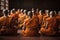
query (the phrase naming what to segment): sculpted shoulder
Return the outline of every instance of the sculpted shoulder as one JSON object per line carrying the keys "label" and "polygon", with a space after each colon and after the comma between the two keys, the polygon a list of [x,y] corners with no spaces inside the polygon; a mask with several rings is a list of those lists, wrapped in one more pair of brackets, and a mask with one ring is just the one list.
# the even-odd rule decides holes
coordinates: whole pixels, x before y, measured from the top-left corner
{"label": "sculpted shoulder", "polygon": [[7,19],[6,18],[6,16],[2,16],[1,18],[0,16],[0,21]]}

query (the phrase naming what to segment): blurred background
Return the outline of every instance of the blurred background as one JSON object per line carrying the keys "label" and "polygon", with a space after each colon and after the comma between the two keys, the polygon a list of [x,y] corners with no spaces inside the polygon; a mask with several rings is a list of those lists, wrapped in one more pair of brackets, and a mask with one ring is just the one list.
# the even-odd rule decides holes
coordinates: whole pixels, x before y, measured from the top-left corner
{"label": "blurred background", "polygon": [[16,9],[21,8],[23,8],[29,10],[32,8],[36,8],[34,9],[38,8],[43,10],[47,9],[52,10],[60,10],[60,0],[9,0],[9,9],[16,8]]}

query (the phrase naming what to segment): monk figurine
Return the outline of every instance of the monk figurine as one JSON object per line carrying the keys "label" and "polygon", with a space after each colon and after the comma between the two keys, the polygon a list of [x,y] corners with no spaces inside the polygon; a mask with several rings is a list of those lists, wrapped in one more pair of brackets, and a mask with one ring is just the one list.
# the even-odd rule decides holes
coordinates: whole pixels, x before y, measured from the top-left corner
{"label": "monk figurine", "polygon": [[58,31],[59,34],[60,32],[60,11],[59,11],[56,17],[57,21]]}
{"label": "monk figurine", "polygon": [[50,12],[50,17],[47,18],[44,23],[40,30],[41,32],[41,34],[48,35],[48,36],[52,36],[56,34],[56,30],[57,26],[56,23],[56,19],[53,15],[53,11]]}
{"label": "monk figurine", "polygon": [[38,17],[39,19],[39,24],[42,25],[43,15],[42,14],[42,10],[40,10],[39,13]]}
{"label": "monk figurine", "polygon": [[24,22],[24,30],[22,32],[23,35],[27,37],[38,36],[39,35],[38,31],[39,29],[38,24],[39,24],[37,15],[35,13],[32,17],[32,13],[28,12],[29,18],[27,18]]}
{"label": "monk figurine", "polygon": [[22,28],[24,20],[27,18],[26,11],[25,9],[23,12],[23,15],[20,14],[19,18],[18,19],[19,23],[18,27],[21,28]]}

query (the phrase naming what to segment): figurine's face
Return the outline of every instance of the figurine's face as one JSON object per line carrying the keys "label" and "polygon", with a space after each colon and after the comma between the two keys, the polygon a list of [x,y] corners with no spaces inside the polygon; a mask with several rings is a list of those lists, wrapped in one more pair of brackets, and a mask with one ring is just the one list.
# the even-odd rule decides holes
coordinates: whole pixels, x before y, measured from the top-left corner
{"label": "figurine's face", "polygon": [[23,10],[24,9],[19,10],[22,12]]}
{"label": "figurine's face", "polygon": [[46,15],[48,16],[48,14],[49,10],[45,10]]}
{"label": "figurine's face", "polygon": [[45,10],[45,13],[48,13],[49,11],[50,10]]}
{"label": "figurine's face", "polygon": [[10,13],[13,13],[11,9]]}
{"label": "figurine's face", "polygon": [[50,11],[50,17],[52,17],[52,15],[53,11]]}
{"label": "figurine's face", "polygon": [[25,13],[26,13],[26,10],[22,11]]}
{"label": "figurine's face", "polygon": [[19,12],[20,12],[20,9],[16,10]]}
{"label": "figurine's face", "polygon": [[39,13],[41,15],[42,10],[40,10]]}
{"label": "figurine's face", "polygon": [[28,11],[27,15],[28,14],[29,17],[31,12],[32,11]]}
{"label": "figurine's face", "polygon": [[50,11],[50,15],[52,15],[53,11]]}

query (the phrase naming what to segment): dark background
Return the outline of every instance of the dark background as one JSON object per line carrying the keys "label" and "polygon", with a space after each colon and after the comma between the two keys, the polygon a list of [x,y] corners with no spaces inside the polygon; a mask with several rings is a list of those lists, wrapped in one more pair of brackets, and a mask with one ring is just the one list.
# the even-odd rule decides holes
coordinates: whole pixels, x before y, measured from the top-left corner
{"label": "dark background", "polygon": [[38,8],[43,10],[47,9],[52,10],[60,10],[60,0],[9,0],[9,9],[16,8],[16,9],[21,8],[23,8],[29,10],[32,8],[36,8],[34,9]]}

